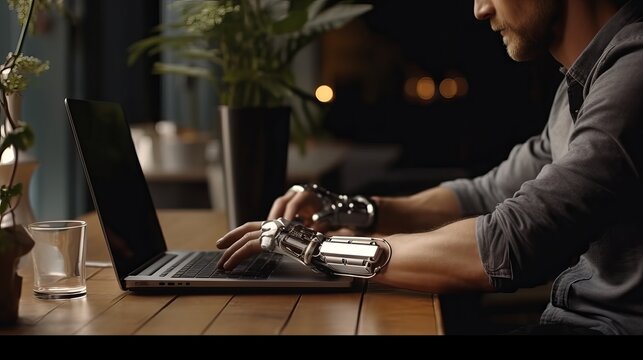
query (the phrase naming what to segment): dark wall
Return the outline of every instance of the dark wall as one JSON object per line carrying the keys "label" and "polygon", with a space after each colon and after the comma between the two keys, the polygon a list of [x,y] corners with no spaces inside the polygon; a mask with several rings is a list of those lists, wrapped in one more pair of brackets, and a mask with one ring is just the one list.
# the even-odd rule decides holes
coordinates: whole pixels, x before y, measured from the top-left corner
{"label": "dark wall", "polygon": [[[328,130],[340,138],[369,143],[397,143],[403,146],[403,156],[397,166],[404,167],[465,167],[475,174],[483,172],[505,158],[513,145],[542,130],[556,88],[561,79],[558,67],[550,57],[527,63],[516,63],[509,58],[499,35],[492,32],[488,22],[477,21],[473,15],[473,1],[373,1],[374,9],[361,19],[363,24],[350,26],[342,30],[344,34],[326,39],[322,50],[333,51],[335,42],[354,37],[355,56],[362,59],[354,67],[359,76],[345,73],[324,76],[336,86],[336,99],[330,107],[325,123]],[[466,96],[450,100],[440,99],[426,103],[410,101],[404,94],[404,83],[412,74],[426,74],[438,81],[454,72],[466,78],[469,84],[469,91]]]}
{"label": "dark wall", "polygon": [[127,66],[128,48],[133,42],[150,35],[149,30],[159,24],[159,1],[153,1],[109,0],[111,1],[85,1],[86,15],[83,21],[82,41],[85,54],[85,88],[87,97],[92,99],[121,102],[129,122],[143,122],[158,121],[160,112],[160,87],[159,77],[150,74],[151,64],[157,59],[143,56],[134,66]]}

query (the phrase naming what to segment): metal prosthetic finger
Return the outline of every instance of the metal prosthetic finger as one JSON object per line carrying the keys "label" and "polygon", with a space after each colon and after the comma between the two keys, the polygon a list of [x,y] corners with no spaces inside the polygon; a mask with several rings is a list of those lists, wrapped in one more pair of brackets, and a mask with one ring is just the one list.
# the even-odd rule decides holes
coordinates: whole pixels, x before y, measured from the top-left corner
{"label": "metal prosthetic finger", "polygon": [[334,193],[316,184],[294,185],[291,190],[297,192],[302,192],[306,191],[314,193],[322,203],[322,209],[312,216],[313,222],[326,222],[334,229],[345,227],[360,231],[368,232],[373,231],[376,224],[376,220],[377,210],[375,202],[368,198],[363,196],[349,196]]}

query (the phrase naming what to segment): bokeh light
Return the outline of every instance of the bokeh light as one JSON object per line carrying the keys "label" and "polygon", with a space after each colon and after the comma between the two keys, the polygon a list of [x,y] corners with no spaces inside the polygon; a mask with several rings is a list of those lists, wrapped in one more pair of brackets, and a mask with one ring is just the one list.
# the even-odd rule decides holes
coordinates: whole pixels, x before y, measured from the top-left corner
{"label": "bokeh light", "polygon": [[330,86],[326,85],[321,85],[316,89],[315,94],[316,97],[320,102],[327,103],[332,101],[334,97],[334,92],[332,88]]}

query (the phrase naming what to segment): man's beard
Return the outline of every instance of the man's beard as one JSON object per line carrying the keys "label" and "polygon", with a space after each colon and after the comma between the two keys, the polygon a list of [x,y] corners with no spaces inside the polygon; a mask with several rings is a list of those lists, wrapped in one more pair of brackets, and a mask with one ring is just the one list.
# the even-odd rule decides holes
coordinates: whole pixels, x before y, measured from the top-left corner
{"label": "man's beard", "polygon": [[544,55],[548,52],[554,40],[554,36],[555,28],[563,13],[563,2],[558,0],[542,0],[538,2],[537,8],[533,16],[526,22],[516,27],[506,24],[497,25],[498,28],[505,29],[507,51],[510,57],[517,61],[525,61],[535,59]]}

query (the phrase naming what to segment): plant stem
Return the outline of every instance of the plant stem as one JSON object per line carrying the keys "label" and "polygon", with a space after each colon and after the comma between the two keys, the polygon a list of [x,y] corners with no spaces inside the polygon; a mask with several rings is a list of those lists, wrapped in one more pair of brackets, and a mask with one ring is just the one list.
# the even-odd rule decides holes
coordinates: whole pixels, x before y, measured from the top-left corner
{"label": "plant stem", "polygon": [[[36,0],[31,0],[27,17],[22,27],[19,39],[15,51],[7,62],[9,66],[2,69],[3,73],[8,69],[7,74],[10,74],[13,70],[22,51],[26,37],[27,32],[30,25],[33,12]],[[8,121],[11,125],[12,129],[15,129],[17,126],[17,121],[14,120],[12,115],[9,110],[7,96],[5,90],[3,89],[2,93],[4,101],[3,107]]]}
{"label": "plant stem", "polygon": [[34,7],[36,0],[31,0],[29,9],[28,14],[22,29],[21,32],[17,45],[15,52],[17,56],[21,54],[24,43],[26,36],[30,23]]}
{"label": "plant stem", "polygon": [[[18,59],[22,52],[26,36],[31,20],[36,0],[31,0],[27,17],[22,27],[21,33],[17,44],[15,52],[8,61],[9,64],[7,73],[10,74],[14,69]],[[3,88],[2,93],[2,106],[6,115],[6,121],[3,122],[3,126],[6,134],[8,134],[6,123],[8,121],[13,132],[18,126],[17,120],[14,120],[13,115],[10,113],[6,91]],[[11,176],[7,188],[9,192],[14,184],[19,158],[19,152],[15,147],[11,147],[14,152],[14,159]],[[0,215],[0,225],[6,213],[10,213],[11,215],[12,222],[15,226],[15,216],[14,211],[19,203],[20,198],[16,204],[12,206],[9,198],[8,212]],[[7,69],[5,68],[3,72]]]}

